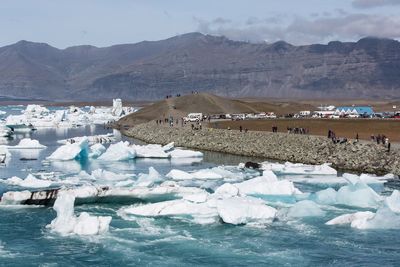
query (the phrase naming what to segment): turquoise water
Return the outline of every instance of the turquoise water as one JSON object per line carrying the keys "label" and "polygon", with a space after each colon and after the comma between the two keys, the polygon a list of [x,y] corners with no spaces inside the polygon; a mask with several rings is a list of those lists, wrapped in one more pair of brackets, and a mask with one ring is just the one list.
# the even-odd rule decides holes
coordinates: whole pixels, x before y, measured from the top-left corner
{"label": "turquoise water", "polygon": [[[325,265],[340,266],[397,266],[400,259],[400,234],[398,230],[361,230],[353,229],[348,226],[326,226],[324,223],[338,215],[357,211],[346,207],[329,207],[325,216],[321,217],[282,221],[276,220],[269,226],[260,228],[245,226],[236,226],[220,223],[208,225],[200,225],[188,220],[169,218],[135,218],[129,221],[118,216],[117,211],[128,203],[94,203],[74,207],[76,213],[86,211],[93,215],[107,215],[112,216],[109,233],[103,235],[90,237],[74,236],[61,236],[51,232],[45,227],[57,216],[51,207],[0,206],[0,266],[79,266],[83,265],[100,266],[188,266],[320,266]],[[43,164],[42,160],[59,146],[55,141],[69,137],[113,132],[102,127],[83,127],[74,129],[44,129],[31,133],[30,137],[49,147],[35,155],[37,160],[30,161],[20,161],[23,152],[13,152],[12,159],[7,166],[0,168],[0,179],[16,175],[23,178],[29,173],[54,171],[62,177],[75,174],[82,170],[89,171],[100,168],[119,173],[146,173],[151,165],[164,175],[174,168],[189,171],[222,165],[234,165],[249,159],[207,152],[203,160],[171,160],[165,159],[155,160],[143,159],[108,164],[99,162],[73,162],[58,164]],[[298,188],[305,192],[315,192],[325,187],[320,185],[295,184]],[[0,194],[17,188],[0,183]],[[28,134],[19,134],[12,140],[8,140],[8,144],[15,144]],[[293,199],[283,199],[278,200],[289,204]],[[387,185],[385,189],[389,193],[392,189],[392,185]],[[275,201],[270,198],[265,201]],[[139,143],[134,140],[129,141]]]}

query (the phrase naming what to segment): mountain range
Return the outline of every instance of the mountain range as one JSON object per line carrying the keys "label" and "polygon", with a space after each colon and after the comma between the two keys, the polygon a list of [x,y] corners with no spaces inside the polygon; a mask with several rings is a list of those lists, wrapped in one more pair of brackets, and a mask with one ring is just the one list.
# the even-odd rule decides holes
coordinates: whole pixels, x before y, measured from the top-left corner
{"label": "mountain range", "polygon": [[103,100],[118,97],[131,100],[144,100],[163,99],[166,95],[187,94],[194,91],[211,93],[231,97],[317,98],[400,98],[400,42],[390,39],[364,38],[356,42],[331,42],[325,45],[319,44],[295,46],[282,41],[270,44],[233,41],[226,38],[196,33],[189,33],[158,41],[145,41],[134,44],[124,44],[101,48],[87,45],[58,49],[47,44],[23,41],[0,48],[0,97],[15,98],[30,98],[48,100]]}

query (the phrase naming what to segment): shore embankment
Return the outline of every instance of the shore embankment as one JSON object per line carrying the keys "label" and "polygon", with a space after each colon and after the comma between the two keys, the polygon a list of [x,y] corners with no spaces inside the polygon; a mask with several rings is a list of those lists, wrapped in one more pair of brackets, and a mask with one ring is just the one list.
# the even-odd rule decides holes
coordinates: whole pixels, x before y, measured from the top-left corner
{"label": "shore embankment", "polygon": [[373,143],[357,142],[350,141],[342,144],[335,144],[329,139],[325,137],[282,133],[275,133],[256,131],[242,132],[233,130],[204,128],[201,130],[193,130],[189,127],[171,127],[158,125],[154,122],[140,124],[123,131],[125,135],[150,143],[166,144],[172,142],[179,146],[195,149],[206,150],[246,156],[259,157],[273,160],[312,164],[332,163],[335,168],[346,170],[379,174],[393,173],[400,176],[400,154],[398,150],[387,152],[387,148]]}

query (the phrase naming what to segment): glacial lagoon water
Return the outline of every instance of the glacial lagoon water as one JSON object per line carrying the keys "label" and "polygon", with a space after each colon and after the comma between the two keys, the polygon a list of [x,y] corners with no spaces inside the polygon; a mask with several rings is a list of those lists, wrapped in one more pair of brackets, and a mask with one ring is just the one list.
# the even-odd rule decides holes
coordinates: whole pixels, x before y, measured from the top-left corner
{"label": "glacial lagoon water", "polygon": [[[126,220],[117,213],[119,209],[132,203],[93,203],[75,206],[76,214],[85,211],[93,215],[112,216],[109,232],[99,236],[61,236],[45,228],[57,215],[51,207],[13,205],[9,206],[0,206],[0,266],[149,266],[303,266],[320,266],[324,265],[339,266],[397,266],[400,259],[400,236],[399,229],[384,229],[362,230],[352,228],[348,226],[329,226],[324,223],[338,215],[369,209],[364,209],[341,206],[324,206],[325,216],[275,221],[263,227],[229,225],[222,222],[204,225],[196,223],[189,219],[185,220],[168,217],[149,218],[139,217]],[[42,151],[12,151],[12,159],[7,165],[0,168],[0,180],[16,176],[23,178],[30,173],[52,172],[61,177],[67,177],[78,173],[83,170],[90,172],[99,168],[117,173],[147,173],[149,167],[153,167],[163,175],[174,169],[189,171],[224,165],[236,165],[249,159],[240,157],[206,152],[203,159],[137,159],[124,162],[102,162],[94,160],[59,162],[48,162],[44,159],[60,146],[57,140],[78,136],[111,133],[112,129],[105,129],[101,126],[87,126],[78,128],[62,129],[40,129],[29,134],[25,133],[15,135],[14,139],[0,141],[9,145],[15,145],[21,138],[32,137],[48,147]],[[303,192],[316,192],[329,186],[317,183],[305,183],[300,180],[294,184]],[[0,195],[9,190],[22,190],[0,182]],[[397,184],[388,182],[381,193],[389,195]],[[122,137],[114,130],[115,135],[119,138],[140,144],[140,142]],[[23,157],[35,158],[36,160],[22,161]],[[281,179],[287,179],[291,176],[277,176]]]}

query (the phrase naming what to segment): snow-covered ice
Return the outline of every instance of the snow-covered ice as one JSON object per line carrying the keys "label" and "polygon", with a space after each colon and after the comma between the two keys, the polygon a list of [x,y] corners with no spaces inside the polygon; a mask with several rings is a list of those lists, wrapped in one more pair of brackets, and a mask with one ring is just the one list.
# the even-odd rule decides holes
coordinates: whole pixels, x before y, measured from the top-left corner
{"label": "snow-covered ice", "polygon": [[57,213],[57,217],[46,227],[62,235],[76,234],[77,235],[97,235],[106,233],[109,229],[109,225],[111,221],[112,217],[110,216],[92,216],[85,212],[82,212],[78,217],[74,215],[74,206],[75,198],[73,194],[64,193],[58,196],[54,204],[53,208]]}

